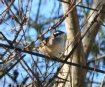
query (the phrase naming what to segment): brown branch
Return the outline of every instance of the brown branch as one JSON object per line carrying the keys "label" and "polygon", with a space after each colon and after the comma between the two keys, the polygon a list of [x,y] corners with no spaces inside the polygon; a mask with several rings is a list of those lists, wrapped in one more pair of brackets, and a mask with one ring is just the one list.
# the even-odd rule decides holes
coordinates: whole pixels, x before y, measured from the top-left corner
{"label": "brown branch", "polygon": [[16,40],[18,37],[22,29],[21,25],[20,24],[19,29],[16,34],[14,40],[13,39],[12,44],[16,42]]}
{"label": "brown branch", "polygon": [[8,43],[10,45],[12,45],[10,40],[7,39],[5,35],[1,32],[0,33],[3,37]]}
{"label": "brown branch", "polygon": [[30,67],[28,65],[24,59],[22,60],[28,69],[33,75],[34,76],[35,76],[37,83],[35,84],[39,87],[42,87],[42,85],[41,81],[40,81],[36,70],[35,74]]}
{"label": "brown branch", "polygon": [[[19,23],[20,24],[21,24],[18,19],[14,13],[11,9],[10,7],[11,7],[15,0],[12,0],[11,4],[9,6],[6,0],[4,0],[5,4],[7,8],[5,15],[6,15],[6,13],[10,10],[11,13],[13,18],[15,19],[15,21]],[[4,15],[4,17],[5,17],[5,16]]]}
{"label": "brown branch", "polygon": [[[81,5],[76,5],[79,7],[85,8],[91,10],[99,12],[98,11],[100,10],[93,8]],[[104,11],[101,11],[101,13],[105,13]]]}
{"label": "brown branch", "polygon": [[[93,8],[82,5],[77,4],[76,6],[84,8],[95,11],[99,12],[98,11],[100,10]],[[71,4],[69,2],[61,0],[57,0],[59,1],[67,4]],[[101,13],[105,13],[104,11],[101,11]]]}
{"label": "brown branch", "polygon": [[22,67],[27,73],[30,77],[32,80],[33,78],[26,68],[22,63],[21,61],[20,63]]}
{"label": "brown branch", "polygon": [[0,74],[0,79],[5,75],[13,68],[15,67],[15,65],[19,63],[25,56],[24,54],[23,56],[21,56],[19,60],[16,60],[18,61],[9,68],[10,69],[4,70],[0,70],[0,72],[2,72],[1,76]]}
{"label": "brown branch", "polygon": [[105,58],[105,55],[102,55],[94,58],[90,58],[93,60],[89,60],[87,63],[88,66],[90,63],[93,63],[101,60]]}
{"label": "brown branch", "polygon": [[[20,52],[24,52],[32,55],[39,56],[43,58],[43,57],[50,60],[63,63],[70,65],[76,66],[76,67],[85,69],[90,70],[102,73],[105,73],[105,71],[104,70],[96,69],[94,70],[94,68],[86,66],[83,66],[75,63],[69,62],[65,61],[67,60],[62,60],[58,58],[52,58],[45,55],[44,55],[30,51],[24,50],[26,49],[23,50],[19,48],[11,46],[4,44],[0,44],[0,47],[5,47],[10,49],[14,49]],[[70,52],[69,56],[72,56],[70,54],[73,52]]]}

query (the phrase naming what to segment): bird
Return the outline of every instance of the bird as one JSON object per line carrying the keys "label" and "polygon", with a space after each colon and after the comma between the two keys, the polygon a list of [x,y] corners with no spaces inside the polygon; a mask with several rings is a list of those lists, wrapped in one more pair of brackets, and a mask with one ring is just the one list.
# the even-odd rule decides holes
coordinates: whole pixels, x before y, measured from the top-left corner
{"label": "bird", "polygon": [[41,52],[50,57],[55,57],[59,58],[64,51],[65,49],[66,35],[66,33],[62,31],[58,30],[56,31],[52,34],[52,35],[41,41],[37,47],[36,48],[37,50]]}

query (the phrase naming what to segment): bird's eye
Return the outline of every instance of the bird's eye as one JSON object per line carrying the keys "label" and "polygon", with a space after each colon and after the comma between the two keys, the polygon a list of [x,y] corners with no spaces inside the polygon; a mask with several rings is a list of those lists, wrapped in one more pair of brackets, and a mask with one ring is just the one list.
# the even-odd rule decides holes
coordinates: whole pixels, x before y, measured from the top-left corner
{"label": "bird's eye", "polygon": [[57,31],[52,34],[55,36],[57,36],[63,34],[61,33],[65,33],[61,31]]}
{"label": "bird's eye", "polygon": [[61,32],[56,31],[58,32],[54,32],[54,34],[59,34]]}
{"label": "bird's eye", "polygon": [[60,31],[57,31],[53,33],[55,35],[60,33]]}

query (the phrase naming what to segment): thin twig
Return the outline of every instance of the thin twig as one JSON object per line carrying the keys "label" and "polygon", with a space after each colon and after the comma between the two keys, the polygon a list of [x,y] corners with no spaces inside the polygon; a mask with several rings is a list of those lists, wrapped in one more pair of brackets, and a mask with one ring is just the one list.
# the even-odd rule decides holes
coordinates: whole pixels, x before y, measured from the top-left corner
{"label": "thin twig", "polygon": [[1,76],[0,74],[0,79],[5,75],[17,64],[26,56],[24,55],[22,56],[21,56],[19,60],[16,60],[18,61],[9,68],[9,69],[1,71],[2,72],[3,72]]}

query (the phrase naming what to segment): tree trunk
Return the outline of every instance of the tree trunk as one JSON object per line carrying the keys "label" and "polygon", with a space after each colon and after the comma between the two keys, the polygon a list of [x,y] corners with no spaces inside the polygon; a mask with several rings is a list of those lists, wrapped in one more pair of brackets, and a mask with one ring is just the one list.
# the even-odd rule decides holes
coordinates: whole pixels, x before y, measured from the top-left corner
{"label": "tree trunk", "polygon": [[[64,65],[60,72],[58,76],[66,80],[64,81],[65,80],[59,80],[59,82],[61,81],[61,83],[57,84],[59,85],[55,87],[82,87],[84,86],[85,72],[82,68],[78,68],[74,66],[69,66],[71,65],[64,64]],[[78,34],[78,37],[75,39],[77,40],[81,37],[80,33],[77,32],[80,32],[79,27],[78,18],[76,8],[74,8],[72,12],[67,16],[69,17],[66,17],[65,21],[65,25],[67,33],[67,38],[66,45],[67,51],[66,49],[65,55],[68,55],[71,51],[74,46],[75,42],[73,44],[73,40],[74,41],[77,34]],[[68,61],[78,64],[85,65],[85,61],[83,61],[84,56],[82,44],[81,42],[79,45],[75,50],[73,54],[69,57]],[[69,7],[69,4],[65,3],[62,3],[63,8],[63,12],[66,13]],[[62,1],[70,2],[70,0],[64,0]],[[68,47],[67,49],[68,45],[70,45],[69,48]]]}

